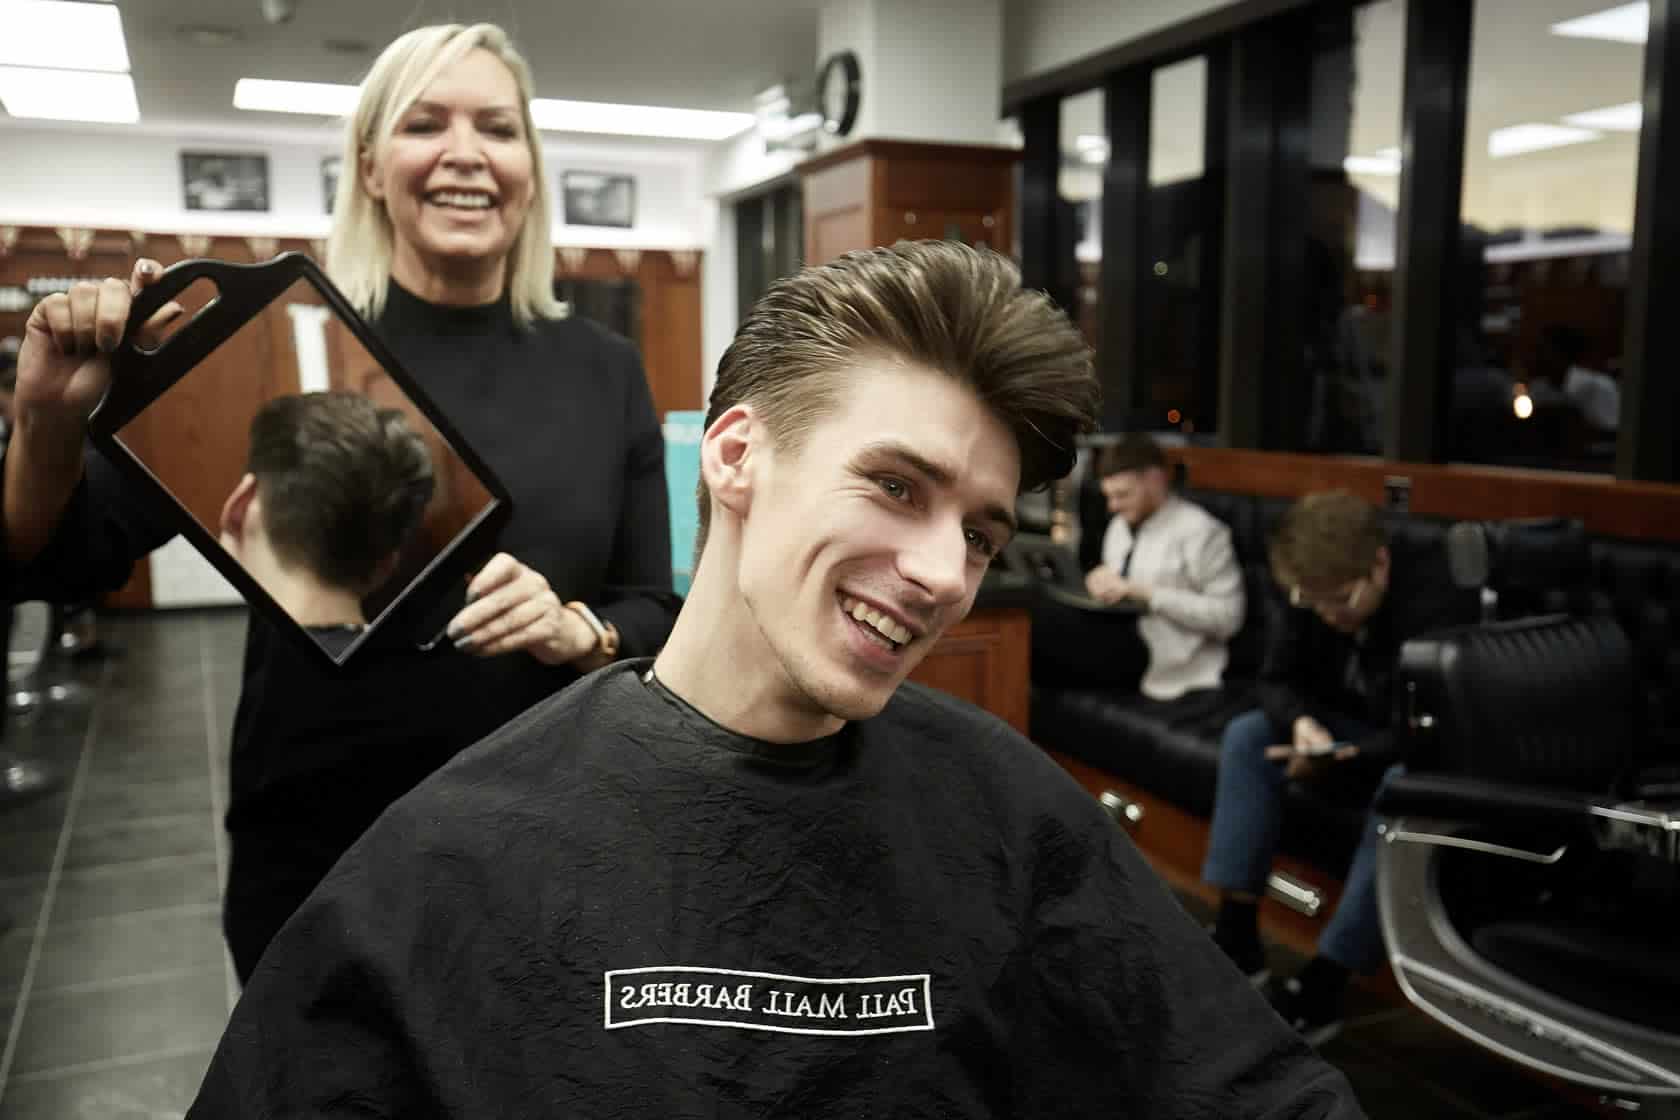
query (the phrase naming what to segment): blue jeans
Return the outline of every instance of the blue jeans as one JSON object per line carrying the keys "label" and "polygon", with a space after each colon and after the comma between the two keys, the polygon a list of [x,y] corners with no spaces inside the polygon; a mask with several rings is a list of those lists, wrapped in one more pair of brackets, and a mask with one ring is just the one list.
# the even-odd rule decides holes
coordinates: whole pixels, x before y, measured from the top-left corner
{"label": "blue jeans", "polygon": [[[1254,710],[1234,718],[1224,730],[1208,854],[1203,869],[1203,880],[1218,888],[1263,896],[1278,840],[1286,786],[1283,763],[1265,759],[1266,747],[1292,741],[1291,730],[1275,728],[1263,711]],[[1375,814],[1370,814],[1348,873],[1342,900],[1320,938],[1318,952],[1354,972],[1371,972],[1382,963],[1384,954],[1374,880],[1377,838]],[[1330,718],[1322,721],[1337,740],[1355,740],[1370,730],[1358,720]],[[1404,769],[1397,764],[1383,774],[1382,785]]]}

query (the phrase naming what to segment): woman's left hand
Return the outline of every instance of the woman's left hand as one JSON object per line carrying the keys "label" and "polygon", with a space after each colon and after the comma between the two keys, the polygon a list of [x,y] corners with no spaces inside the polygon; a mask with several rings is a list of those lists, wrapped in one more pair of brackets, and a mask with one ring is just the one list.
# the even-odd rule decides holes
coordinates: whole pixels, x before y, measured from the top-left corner
{"label": "woman's left hand", "polygon": [[487,657],[523,650],[545,664],[556,665],[572,663],[595,651],[598,641],[595,632],[576,612],[565,607],[544,576],[505,553],[498,553],[473,577],[468,587],[469,604],[450,622],[448,633],[458,649],[476,656]]}

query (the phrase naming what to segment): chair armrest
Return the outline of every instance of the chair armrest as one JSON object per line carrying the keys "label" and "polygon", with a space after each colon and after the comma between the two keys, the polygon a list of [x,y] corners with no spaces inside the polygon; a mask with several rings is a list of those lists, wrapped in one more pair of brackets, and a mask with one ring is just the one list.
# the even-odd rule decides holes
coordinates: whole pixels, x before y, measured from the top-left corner
{"label": "chair armrest", "polygon": [[1451,775],[1426,773],[1399,775],[1385,784],[1374,803],[1375,812],[1387,816],[1414,816],[1481,824],[1578,824],[1590,819],[1591,811],[1602,795],[1499,783]]}

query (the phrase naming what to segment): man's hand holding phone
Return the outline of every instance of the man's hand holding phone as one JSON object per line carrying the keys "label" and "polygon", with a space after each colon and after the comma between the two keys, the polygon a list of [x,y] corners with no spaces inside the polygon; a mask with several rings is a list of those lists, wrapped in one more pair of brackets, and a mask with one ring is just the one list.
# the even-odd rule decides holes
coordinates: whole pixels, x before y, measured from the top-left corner
{"label": "man's hand holding phone", "polygon": [[1286,777],[1291,781],[1308,779],[1319,769],[1324,760],[1341,761],[1354,757],[1360,752],[1356,744],[1337,741],[1326,727],[1311,716],[1303,715],[1296,720],[1292,729],[1292,743],[1268,747],[1265,754],[1269,760],[1286,761]]}

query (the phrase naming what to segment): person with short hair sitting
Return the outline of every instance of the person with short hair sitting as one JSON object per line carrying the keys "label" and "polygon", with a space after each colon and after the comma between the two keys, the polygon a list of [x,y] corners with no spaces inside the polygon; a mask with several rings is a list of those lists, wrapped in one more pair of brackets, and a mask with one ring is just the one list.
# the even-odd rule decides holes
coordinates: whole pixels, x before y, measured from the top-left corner
{"label": "person with short hair sitting", "polygon": [[274,941],[232,1017],[189,1118],[309,1116],[1019,1117],[1103,1115],[1344,1120],[1362,1115],[1344,1078],[1293,1036],[1192,922],[1124,834],[1062,768],[997,717],[905,678],[973,604],[992,557],[1012,536],[1018,493],[1065,475],[1099,402],[1087,348],[1065,315],[1000,256],[951,241],[859,251],[777,282],[747,317],[721,362],[701,445],[700,538],[693,587],[662,653],[592,673],[463,754],[379,818]]}
{"label": "person with short hair sitting", "polygon": [[[1269,979],[1257,915],[1277,846],[1286,789],[1290,782],[1309,782],[1327,796],[1367,805],[1385,772],[1401,761],[1393,722],[1395,673],[1400,646],[1412,637],[1477,619],[1477,596],[1454,585],[1441,545],[1418,545],[1388,531],[1377,508],[1349,493],[1331,492],[1304,496],[1289,509],[1270,544],[1271,571],[1289,606],[1271,628],[1259,682],[1260,708],[1232,719],[1223,736],[1210,840],[1202,877],[1222,893],[1213,939],[1256,984]],[[1318,953],[1300,975],[1273,987],[1273,1000],[1285,1018],[1316,1044],[1339,1031],[1341,996],[1350,973],[1372,971],[1382,963],[1382,940],[1374,893],[1375,822],[1371,821],[1347,875],[1342,901],[1319,940]]]}
{"label": "person with short hair sitting", "polygon": [[1047,684],[1111,687],[1133,690],[1154,701],[1175,701],[1189,693],[1220,688],[1228,656],[1227,643],[1242,627],[1246,605],[1244,583],[1228,527],[1196,504],[1172,492],[1163,448],[1147,434],[1132,433],[1100,450],[1094,466],[1111,517],[1102,540],[1100,559],[1085,575],[1086,589],[1097,603],[1135,605],[1138,614],[1104,613],[1050,600],[1035,607],[1033,638],[1034,678]]}

